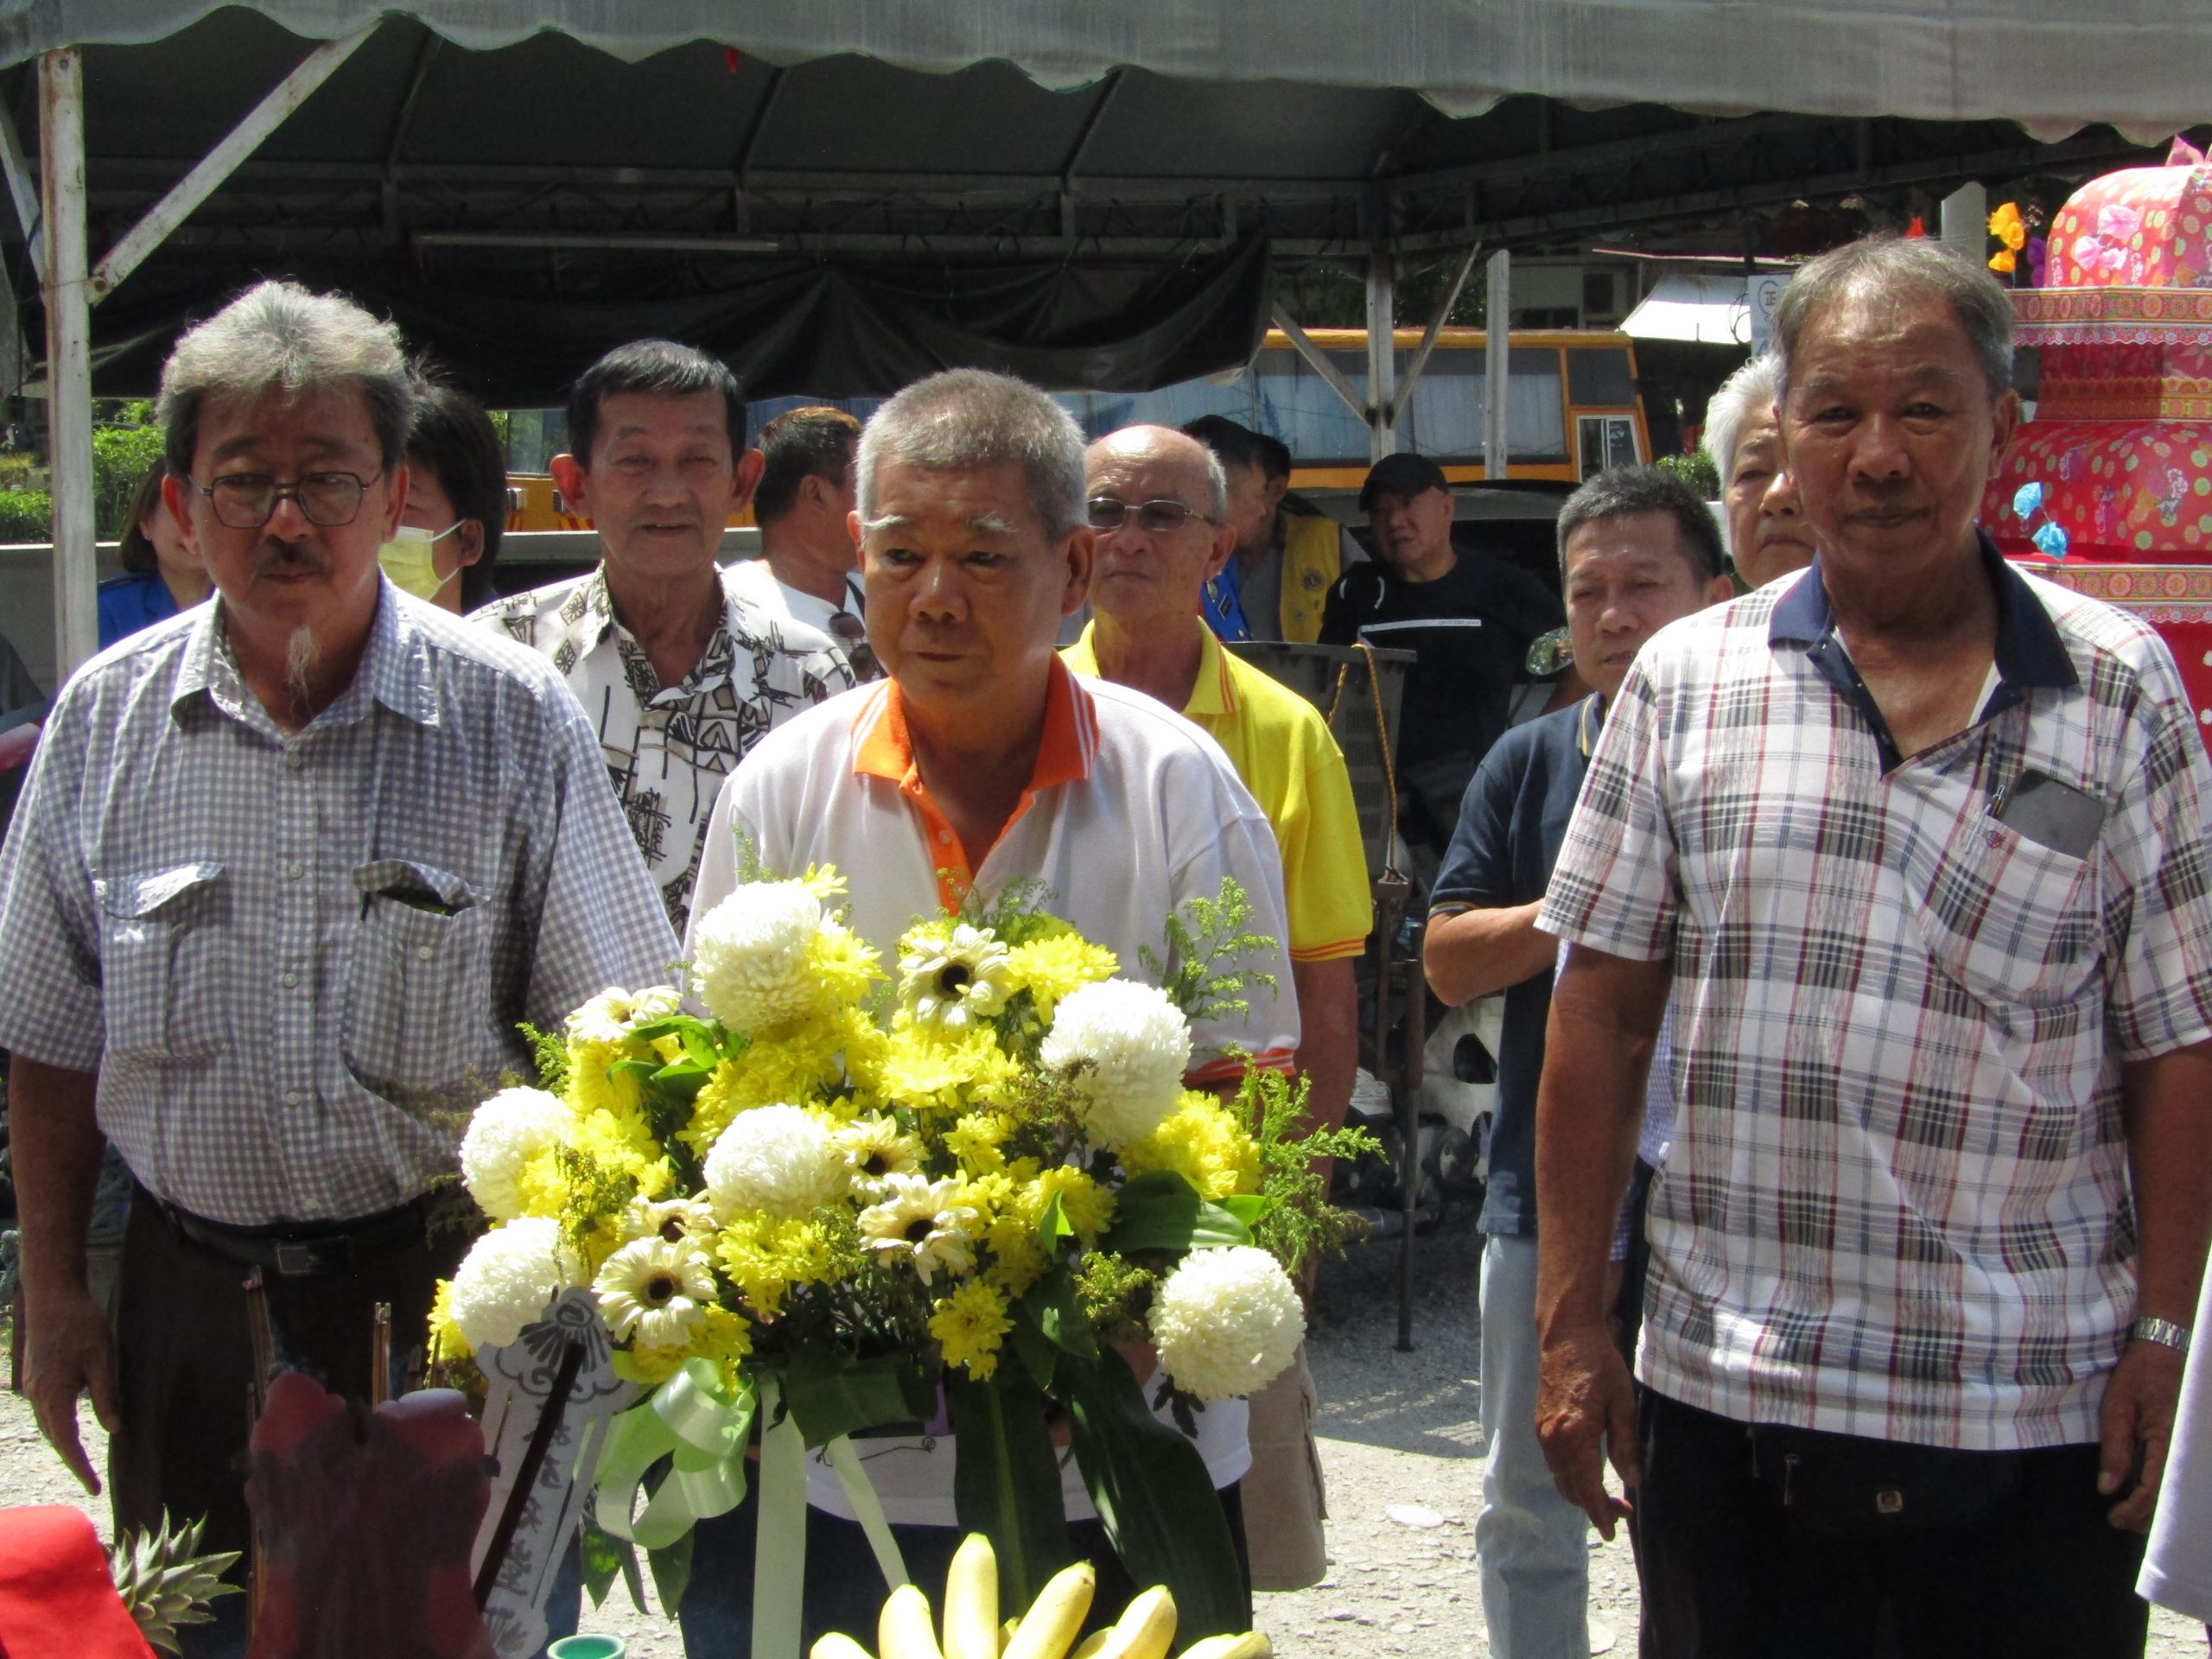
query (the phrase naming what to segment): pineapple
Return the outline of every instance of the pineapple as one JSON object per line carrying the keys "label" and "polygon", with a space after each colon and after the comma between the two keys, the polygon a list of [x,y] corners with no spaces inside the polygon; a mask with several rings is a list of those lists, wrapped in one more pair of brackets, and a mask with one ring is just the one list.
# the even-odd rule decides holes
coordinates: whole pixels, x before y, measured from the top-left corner
{"label": "pineapple", "polygon": [[180,1654],[176,1626],[212,1622],[203,1605],[220,1594],[238,1592],[238,1586],[221,1581],[221,1575],[240,1558],[238,1551],[201,1555],[198,1552],[205,1519],[172,1531],[165,1513],[159,1529],[150,1535],[142,1532],[124,1535],[111,1551],[110,1565],[117,1592],[149,1645],[171,1654]]}

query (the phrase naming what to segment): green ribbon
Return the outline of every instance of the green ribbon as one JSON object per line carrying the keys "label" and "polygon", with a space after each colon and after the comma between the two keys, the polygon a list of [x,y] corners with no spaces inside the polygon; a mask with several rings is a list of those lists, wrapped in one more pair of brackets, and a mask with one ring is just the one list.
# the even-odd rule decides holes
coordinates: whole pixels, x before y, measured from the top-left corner
{"label": "green ribbon", "polygon": [[763,1423],[751,1649],[753,1659],[798,1659],[802,1644],[808,1481],[804,1439],[796,1417],[785,1410],[779,1415],[779,1388],[773,1377],[763,1377],[759,1384]]}
{"label": "green ribbon", "polygon": [[889,1590],[912,1581],[886,1517],[884,1508],[848,1437],[841,1434],[828,1442],[824,1452],[867,1537]]}
{"label": "green ribbon", "polygon": [[[598,1523],[605,1531],[648,1549],[664,1548],[683,1536],[696,1522],[728,1513],[743,1499],[747,1488],[745,1450],[757,1400],[750,1384],[732,1394],[714,1363],[696,1357],[686,1363],[644,1402],[615,1417],[609,1426],[596,1484]],[[631,1516],[636,1494],[650,1468],[671,1455],[673,1468],[633,1522]]]}

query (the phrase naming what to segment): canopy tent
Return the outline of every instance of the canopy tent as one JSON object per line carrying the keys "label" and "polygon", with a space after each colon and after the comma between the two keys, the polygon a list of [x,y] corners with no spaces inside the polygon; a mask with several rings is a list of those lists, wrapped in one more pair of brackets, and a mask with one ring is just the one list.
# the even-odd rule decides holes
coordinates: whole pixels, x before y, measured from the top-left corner
{"label": "canopy tent", "polygon": [[[647,328],[686,333],[728,355],[763,393],[881,391],[942,361],[993,363],[1058,385],[1136,389],[1246,361],[1269,316],[1269,262],[1344,257],[1365,265],[1372,316],[1388,321],[1393,262],[1490,248],[1569,245],[1596,230],[1707,219],[1822,194],[2113,166],[2196,118],[2212,22],[2171,0],[2118,0],[2086,22],[2068,0],[2013,6],[1691,0],[1395,0],[1348,14],[1330,0],[1127,0],[1110,7],[837,0],[284,0],[239,8],[194,0],[6,0],[0,18],[0,151],[19,216],[0,236],[18,304],[48,338],[57,481],[58,618],[66,662],[90,649],[89,365],[97,347],[104,390],[144,391],[180,321],[264,272],[343,286],[387,309],[495,402],[542,401],[607,344]],[[1388,351],[1370,368],[1367,416],[1387,447],[1393,389]]]}

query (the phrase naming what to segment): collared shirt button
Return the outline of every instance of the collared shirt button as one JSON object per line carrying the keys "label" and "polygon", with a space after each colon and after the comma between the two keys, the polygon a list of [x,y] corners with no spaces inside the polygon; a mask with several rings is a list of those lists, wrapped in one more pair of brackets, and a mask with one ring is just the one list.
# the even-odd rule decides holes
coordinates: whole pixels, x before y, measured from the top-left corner
{"label": "collared shirt button", "polygon": [[285,749],[283,763],[287,769],[296,772],[304,766],[306,759],[304,752],[301,747],[296,746]]}
{"label": "collared shirt button", "polygon": [[302,1093],[297,1090],[287,1090],[283,1097],[285,1103],[289,1105],[297,1105],[302,1103]]}
{"label": "collared shirt button", "polygon": [[280,977],[280,984],[287,989],[296,988],[299,982],[299,978],[296,973],[286,970]]}
{"label": "collared shirt button", "polygon": [[430,960],[434,955],[434,949],[429,945],[425,944],[417,946],[416,954],[419,959],[426,961]]}
{"label": "collared shirt button", "polygon": [[303,861],[293,861],[285,867],[284,874],[287,879],[296,880],[301,879],[305,874],[305,867]]}

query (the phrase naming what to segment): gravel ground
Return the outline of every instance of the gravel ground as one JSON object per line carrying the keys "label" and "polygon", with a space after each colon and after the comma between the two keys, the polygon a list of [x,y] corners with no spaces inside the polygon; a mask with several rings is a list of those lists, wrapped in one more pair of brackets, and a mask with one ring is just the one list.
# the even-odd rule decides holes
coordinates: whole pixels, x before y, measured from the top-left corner
{"label": "gravel ground", "polygon": [[[1395,1351],[1396,1245],[1370,1245],[1323,1272],[1309,1350],[1321,1397],[1321,1452],[1331,1496],[1330,1574],[1315,1589],[1261,1597],[1257,1619],[1287,1659],[1478,1659],[1487,1655],[1473,1540],[1484,1450],[1477,1421],[1476,1236],[1459,1230],[1420,1242],[1414,1352]],[[0,1503],[79,1503],[105,1529],[105,1503],[86,1498],[39,1439],[26,1402],[0,1389]],[[1624,1533],[1607,1545],[1591,1535],[1592,1651],[1633,1655],[1637,1605],[1635,1573]],[[584,1629],[626,1637],[630,1659],[680,1659],[682,1644],[658,1614],[635,1612],[619,1586],[603,1608],[586,1615]],[[2202,1659],[2207,1649],[2202,1628],[2157,1610],[2148,1653],[2155,1659]],[[86,1413],[88,1439],[99,1433]]]}

